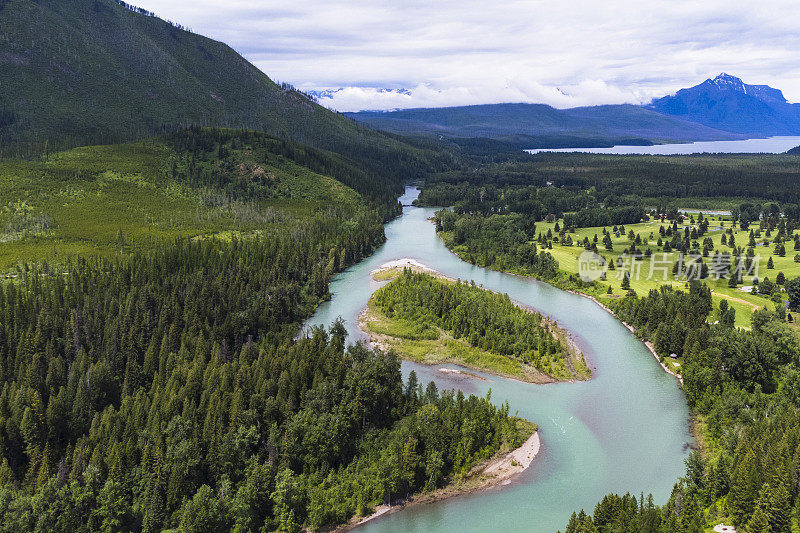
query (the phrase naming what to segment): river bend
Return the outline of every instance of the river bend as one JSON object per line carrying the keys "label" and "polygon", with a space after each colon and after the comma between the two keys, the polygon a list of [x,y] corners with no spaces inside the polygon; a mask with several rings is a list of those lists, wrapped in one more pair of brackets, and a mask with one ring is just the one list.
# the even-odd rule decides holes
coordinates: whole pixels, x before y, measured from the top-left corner
{"label": "river bend", "polygon": [[[369,273],[388,261],[408,257],[453,278],[472,280],[488,289],[508,294],[514,299],[551,317],[571,333],[594,373],[593,379],[586,382],[534,385],[484,374],[486,381],[448,375],[432,367],[403,362],[404,375],[414,368],[422,384],[435,379],[440,390],[455,388],[484,396],[491,386],[493,402],[510,402],[511,411],[538,424],[543,447],[531,467],[508,486],[414,507],[374,520],[358,529],[364,533],[390,532],[545,531],[563,530],[571,513],[584,507],[590,513],[599,499],[608,492],[653,493],[657,504],[665,503],[674,484],[684,471],[683,462],[693,441],[689,431],[687,403],[675,379],[664,372],[647,350],[619,321],[588,299],[530,279],[489,270],[463,262],[443,245],[429,219],[436,209],[405,207],[402,216],[385,225],[387,240],[373,255],[336,276],[331,283],[332,300],[322,304],[308,323],[330,325],[339,315],[344,319],[352,341],[366,338],[357,325],[357,318],[373,291],[383,284],[372,280]],[[419,194],[417,189],[409,186],[400,201],[408,205]]]}

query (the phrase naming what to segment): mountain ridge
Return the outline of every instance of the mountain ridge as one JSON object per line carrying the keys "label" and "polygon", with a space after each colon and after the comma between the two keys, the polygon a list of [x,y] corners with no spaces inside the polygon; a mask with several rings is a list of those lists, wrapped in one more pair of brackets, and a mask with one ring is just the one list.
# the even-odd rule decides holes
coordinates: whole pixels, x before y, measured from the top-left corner
{"label": "mountain ridge", "polygon": [[508,103],[438,108],[418,108],[383,112],[367,111],[344,114],[373,127],[402,134],[440,135],[455,138],[487,138],[497,140],[513,140],[528,137],[533,143],[538,139],[560,136],[572,137],[578,146],[583,142],[611,142],[622,139],[639,143],[699,140],[728,140],[742,138],[737,134],[718,130],[666,115],[631,104],[597,106],[559,109],[543,104]]}
{"label": "mountain ridge", "polygon": [[800,104],[788,103],[781,90],[765,85],[746,85],[740,78],[723,73],[714,78],[710,78],[695,86],[679,90],[674,94],[655,99],[645,107],[667,115],[685,119],[710,127],[753,136],[795,135],[800,133]]}
{"label": "mountain ridge", "polygon": [[376,132],[316,103],[313,99],[285,84],[277,84],[228,45],[197,34],[116,0],[3,0],[0,12],[0,87],[0,156],[34,156],[45,151],[81,145],[122,142],[191,126],[211,126],[257,130],[318,149],[331,151],[358,162],[377,179],[392,179],[399,193],[402,180],[420,178],[431,160],[441,156],[382,132]]}
{"label": "mountain ridge", "polygon": [[378,129],[406,135],[441,136],[453,139],[484,138],[516,144],[528,143],[530,148],[610,146],[624,140],[626,144],[728,140],[781,135],[800,135],[800,104],[789,103],[781,90],[765,85],[746,84],[739,78],[723,72],[692,87],[679,90],[675,94],[654,99],[651,103],[640,106],[631,104],[588,106],[562,109],[535,103],[508,103],[430,108],[415,108],[386,111],[364,111],[345,113],[349,117]]}

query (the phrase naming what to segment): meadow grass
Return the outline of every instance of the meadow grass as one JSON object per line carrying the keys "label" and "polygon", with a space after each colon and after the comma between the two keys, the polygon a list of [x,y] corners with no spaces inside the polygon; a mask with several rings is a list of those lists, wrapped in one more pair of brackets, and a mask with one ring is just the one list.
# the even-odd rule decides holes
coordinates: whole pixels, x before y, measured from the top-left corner
{"label": "meadow grass", "polygon": [[[332,178],[320,175],[280,157],[271,158],[261,169],[277,184],[271,197],[258,200],[236,199],[204,189],[190,187],[173,179],[170,169],[178,157],[169,146],[155,142],[83,147],[57,153],[38,161],[7,160],[0,162],[0,273],[21,262],[62,262],[75,255],[111,257],[122,256],[165,240],[217,236],[229,238],[289,227],[299,219],[307,219],[334,206],[358,208],[363,203],[359,194]],[[26,222],[21,217],[47,221],[47,230],[19,232],[15,229]],[[213,202],[208,201],[209,195],[214,195]]]}

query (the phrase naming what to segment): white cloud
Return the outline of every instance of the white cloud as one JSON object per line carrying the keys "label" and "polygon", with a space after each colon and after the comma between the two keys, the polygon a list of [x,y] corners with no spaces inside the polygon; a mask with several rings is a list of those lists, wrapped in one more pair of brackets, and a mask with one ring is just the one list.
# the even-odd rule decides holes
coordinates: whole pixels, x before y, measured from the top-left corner
{"label": "white cloud", "polygon": [[[399,91],[388,91],[381,88],[351,86],[330,88],[318,99],[321,104],[342,111],[398,109],[416,107],[440,107],[444,106],[520,102],[546,103],[560,108],[599,104],[644,103],[651,100],[647,95],[623,91],[600,80],[585,80],[577,85],[559,88],[544,86],[538,83],[522,80],[521,81],[494,85],[490,83],[467,87],[449,87],[438,89],[426,84],[422,84]],[[316,93],[318,88],[309,87],[300,87]]]}
{"label": "white cloud", "polygon": [[[738,75],[749,83],[767,83],[782,89],[789,100],[800,101],[800,65],[796,60],[800,47],[800,13],[794,0],[765,0],[759,3],[724,0],[606,0],[535,0],[486,2],[475,0],[408,0],[397,2],[310,0],[291,3],[275,0],[137,0],[137,4],[219,40],[227,42],[274,79],[290,82],[303,89],[347,87],[329,103],[341,110],[450,105],[518,101],[546,103],[560,107],[626,102],[637,103],[699,82],[722,71]],[[412,89],[412,96],[374,91],[382,87]]]}

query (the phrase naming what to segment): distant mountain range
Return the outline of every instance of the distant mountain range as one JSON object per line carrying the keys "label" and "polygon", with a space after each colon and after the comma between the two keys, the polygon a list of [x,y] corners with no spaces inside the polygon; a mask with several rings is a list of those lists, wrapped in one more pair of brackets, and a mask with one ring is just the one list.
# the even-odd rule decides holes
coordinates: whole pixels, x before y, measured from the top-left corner
{"label": "distant mountain range", "polygon": [[675,95],[663,97],[652,102],[648,108],[661,113],[699,123],[717,129],[744,134],[749,136],[800,135],[800,104],[792,104],[787,101],[780,90],[764,85],[747,85],[739,78],[723,73],[713,79],[708,79],[699,85],[678,91]]}
{"label": "distant mountain range", "polygon": [[781,135],[800,135],[800,105],[787,102],[780,90],[764,85],[747,85],[739,78],[723,73],[694,87],[680,90],[675,95],[657,99],[645,106],[625,105],[594,106],[559,110],[543,104],[496,104],[439,108],[424,108],[387,111],[365,111],[346,114],[358,121],[379,129],[407,135],[438,136],[456,139],[473,138],[486,138],[529,147],[580,147],[735,139]]}
{"label": "distant mountain range", "polygon": [[[256,129],[360,161],[373,174],[394,173],[397,180],[410,178],[406,169],[421,169],[433,152],[425,146],[383,132],[431,138],[487,139],[511,148],[598,146],[744,138],[762,136],[800,134],[800,105],[788,103],[781,91],[767,86],[746,84],[727,73],[644,106],[618,105],[559,109],[537,104],[503,104],[377,112],[347,113],[351,120],[318,104],[313,98],[328,99],[338,90],[321,91],[310,96],[276,83],[225,44],[185,30],[117,0],[0,0],[0,155],[90,143],[109,143],[142,137],[190,125],[209,125]],[[403,95],[407,89],[386,89]]]}
{"label": "distant mountain range", "polygon": [[348,113],[352,118],[376,128],[402,134],[424,134],[458,138],[481,137],[534,147],[540,144],[579,145],[646,144],[664,141],[733,139],[742,138],[741,135],[712,128],[680,118],[670,116],[636,105],[618,105],[583,107],[561,110],[542,104],[488,104],[460,107],[408,109],[388,112],[368,112]]}

